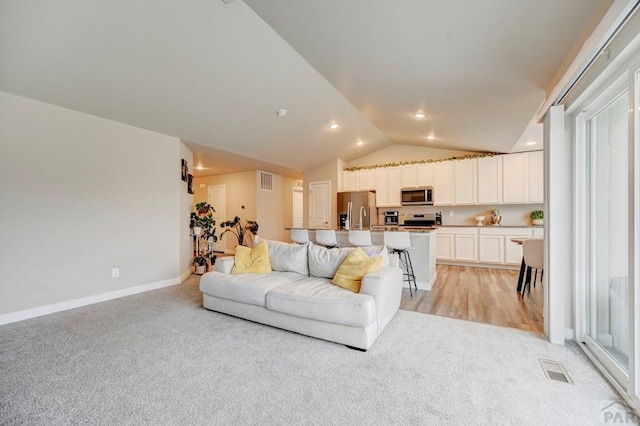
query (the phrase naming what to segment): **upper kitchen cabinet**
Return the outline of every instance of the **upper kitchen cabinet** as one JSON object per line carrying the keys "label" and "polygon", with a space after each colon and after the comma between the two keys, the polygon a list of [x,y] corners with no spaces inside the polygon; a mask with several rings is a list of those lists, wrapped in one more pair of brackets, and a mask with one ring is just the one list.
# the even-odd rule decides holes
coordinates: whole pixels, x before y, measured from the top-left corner
{"label": "upper kitchen cabinet", "polygon": [[375,173],[375,169],[365,169],[367,170],[347,171],[343,171],[342,186],[342,191],[374,190],[376,186]]}
{"label": "upper kitchen cabinet", "polygon": [[454,205],[454,192],[453,169],[453,161],[441,161],[443,162],[433,163],[433,173],[434,205]]}
{"label": "upper kitchen cabinet", "polygon": [[400,185],[401,177],[400,167],[390,167],[388,168],[380,168],[374,169],[375,186],[376,194],[376,207],[400,207],[401,203]]}
{"label": "upper kitchen cabinet", "polygon": [[358,190],[375,190],[376,186],[375,169],[366,169],[362,170],[358,170]]}
{"label": "upper kitchen cabinet", "polygon": [[543,151],[529,152],[529,203],[544,203],[544,175],[544,158]]}
{"label": "upper kitchen cabinet", "polygon": [[503,156],[503,178],[502,193],[503,203],[527,203],[529,193],[528,180],[529,166],[528,153],[518,153]]}
{"label": "upper kitchen cabinet", "polygon": [[464,160],[457,160],[453,162],[454,183],[455,204],[463,205],[466,204],[477,204],[477,159],[466,159]]}
{"label": "upper kitchen cabinet", "polygon": [[425,163],[416,165],[417,173],[417,186],[422,187],[433,186],[433,163]]}
{"label": "upper kitchen cabinet", "polygon": [[496,156],[477,158],[478,204],[498,204],[502,203],[502,188],[503,184],[502,161],[503,156]]}
{"label": "upper kitchen cabinet", "polygon": [[358,191],[358,171],[343,171],[342,184],[342,191]]}
{"label": "upper kitchen cabinet", "polygon": [[404,165],[400,167],[401,179],[401,188],[417,187],[417,165],[413,164],[408,165]]}
{"label": "upper kitchen cabinet", "polygon": [[512,154],[502,156],[503,167],[502,202],[514,204],[522,203],[543,203],[543,152],[541,151]]}

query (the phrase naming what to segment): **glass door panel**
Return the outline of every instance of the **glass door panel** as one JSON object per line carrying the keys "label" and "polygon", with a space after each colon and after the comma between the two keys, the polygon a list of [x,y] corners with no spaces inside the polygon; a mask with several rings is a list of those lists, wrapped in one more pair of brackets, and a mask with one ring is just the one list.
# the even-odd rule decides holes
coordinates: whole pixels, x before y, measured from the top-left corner
{"label": "glass door panel", "polygon": [[629,369],[629,298],[628,294],[629,256],[629,191],[628,94],[625,93],[615,99],[587,121],[588,183],[588,213],[589,243],[588,282],[586,294],[587,314],[586,331],[588,336],[627,374]]}

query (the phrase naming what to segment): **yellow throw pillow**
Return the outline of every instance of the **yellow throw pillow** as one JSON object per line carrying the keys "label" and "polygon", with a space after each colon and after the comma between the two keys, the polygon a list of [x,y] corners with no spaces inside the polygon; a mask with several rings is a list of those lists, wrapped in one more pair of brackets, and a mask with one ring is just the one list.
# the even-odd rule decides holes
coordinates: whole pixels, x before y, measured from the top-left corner
{"label": "yellow throw pillow", "polygon": [[271,272],[268,249],[266,241],[259,242],[253,249],[240,245],[236,246],[234,265],[230,274],[258,273],[263,274]]}
{"label": "yellow throw pillow", "polygon": [[382,257],[378,257],[370,258],[365,251],[358,247],[346,257],[333,278],[332,283],[336,285],[356,293],[360,293],[361,281],[364,275],[378,269],[382,266],[383,261]]}

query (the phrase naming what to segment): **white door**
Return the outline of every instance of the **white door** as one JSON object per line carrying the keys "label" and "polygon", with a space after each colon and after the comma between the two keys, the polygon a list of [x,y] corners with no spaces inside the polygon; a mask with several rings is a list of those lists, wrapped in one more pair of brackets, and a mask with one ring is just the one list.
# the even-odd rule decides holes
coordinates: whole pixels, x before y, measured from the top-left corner
{"label": "white door", "polygon": [[293,188],[292,193],[292,228],[303,228],[303,188]]}
{"label": "white door", "polygon": [[309,228],[314,229],[329,229],[331,226],[331,184],[328,180],[323,182],[309,182]]}
{"label": "white door", "polygon": [[[215,209],[214,217],[218,231],[220,231],[219,224],[226,220],[226,189],[225,185],[208,186],[208,203]],[[226,247],[225,241],[225,237],[220,238],[220,232],[216,232],[219,241],[214,246],[214,251],[219,252],[224,252]]]}

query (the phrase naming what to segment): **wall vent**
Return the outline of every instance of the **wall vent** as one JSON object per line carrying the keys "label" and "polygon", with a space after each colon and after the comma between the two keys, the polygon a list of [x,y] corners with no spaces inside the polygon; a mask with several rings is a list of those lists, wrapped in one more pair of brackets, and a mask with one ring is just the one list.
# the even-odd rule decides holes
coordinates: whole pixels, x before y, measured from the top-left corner
{"label": "wall vent", "polygon": [[271,173],[266,172],[262,171],[259,171],[259,186],[260,190],[265,191],[273,191],[273,174]]}

